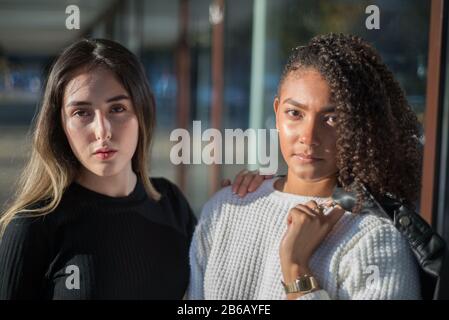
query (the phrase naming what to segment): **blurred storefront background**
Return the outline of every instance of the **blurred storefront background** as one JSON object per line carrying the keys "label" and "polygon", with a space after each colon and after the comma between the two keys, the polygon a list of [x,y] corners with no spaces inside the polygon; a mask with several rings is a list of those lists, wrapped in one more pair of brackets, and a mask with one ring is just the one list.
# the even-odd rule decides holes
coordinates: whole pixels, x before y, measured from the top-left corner
{"label": "blurred storefront background", "polygon": [[[421,0],[242,0],[137,0],[123,1],[101,0],[56,1],[46,0],[0,0],[0,206],[10,198],[15,182],[28,155],[30,143],[29,132],[31,121],[37,110],[48,70],[53,60],[64,47],[81,37],[109,38],[120,42],[139,56],[145,67],[151,87],[155,94],[157,106],[157,128],[153,143],[151,165],[153,176],[164,176],[181,186],[197,215],[206,200],[217,189],[222,178],[231,178],[247,165],[229,165],[211,166],[203,164],[176,166],[169,161],[170,149],[176,143],[169,140],[170,132],[178,127],[192,131],[192,121],[200,120],[203,129],[214,127],[220,129],[274,128],[272,105],[282,67],[291,49],[304,44],[314,35],[332,32],[341,32],[359,35],[374,44],[405,90],[410,103],[425,128],[431,13],[431,1]],[[80,10],[80,30],[68,30],[65,26],[67,5],[77,5]],[[365,24],[368,15],[365,8],[375,4],[380,10],[380,29],[368,30]],[[282,164],[278,170],[281,174],[285,168]]]}

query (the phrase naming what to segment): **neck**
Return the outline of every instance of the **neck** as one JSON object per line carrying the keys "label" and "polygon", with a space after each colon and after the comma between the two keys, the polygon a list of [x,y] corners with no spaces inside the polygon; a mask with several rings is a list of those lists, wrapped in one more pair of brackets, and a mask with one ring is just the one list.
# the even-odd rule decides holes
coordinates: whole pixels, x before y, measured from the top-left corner
{"label": "neck", "polygon": [[298,195],[318,197],[328,197],[332,196],[335,187],[337,183],[337,179],[335,175],[330,176],[315,180],[304,180],[295,176],[289,172],[286,178],[278,179],[276,189],[277,189],[283,192],[290,193]]}
{"label": "neck", "polygon": [[134,189],[137,181],[137,177],[131,168],[128,170],[123,170],[123,172],[116,175],[110,176],[99,176],[87,170],[82,171],[75,181],[84,187],[91,190],[96,192],[102,194],[112,197],[124,197],[129,195]]}

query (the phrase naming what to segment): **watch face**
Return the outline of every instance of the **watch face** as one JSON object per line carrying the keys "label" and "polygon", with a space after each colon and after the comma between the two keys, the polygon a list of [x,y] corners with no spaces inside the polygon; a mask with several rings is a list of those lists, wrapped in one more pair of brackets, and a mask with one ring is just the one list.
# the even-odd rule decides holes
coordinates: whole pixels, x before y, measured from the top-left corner
{"label": "watch face", "polygon": [[301,277],[293,282],[294,283],[286,284],[282,281],[281,282],[284,287],[285,291],[287,294],[292,293],[296,293],[298,292],[307,293],[311,292],[318,287],[315,278],[307,275],[306,275],[302,277]]}
{"label": "watch face", "polygon": [[298,286],[300,291],[308,291],[312,289],[312,284],[310,280],[310,278],[301,278],[299,279],[298,280]]}

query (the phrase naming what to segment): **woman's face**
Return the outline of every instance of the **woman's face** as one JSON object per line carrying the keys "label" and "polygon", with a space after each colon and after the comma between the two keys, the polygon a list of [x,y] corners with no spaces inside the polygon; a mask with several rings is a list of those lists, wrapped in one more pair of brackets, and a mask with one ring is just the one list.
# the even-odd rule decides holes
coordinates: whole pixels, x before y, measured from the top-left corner
{"label": "woman's face", "polygon": [[132,158],[137,147],[139,126],[132,101],[128,93],[117,79],[113,72],[105,68],[97,68],[88,72],[79,70],[67,85],[64,92],[63,105],[61,109],[62,117],[62,124],[69,143],[73,152],[82,165],[82,169],[99,176],[106,177],[132,171]]}
{"label": "woman's face", "polygon": [[290,73],[284,80],[278,96],[274,102],[274,108],[276,115],[276,126],[279,131],[279,135],[281,151],[289,169],[289,173],[303,180],[315,181],[335,175],[337,171],[336,162],[336,134],[335,123],[336,117],[335,110],[330,98],[330,89],[326,81],[316,69],[305,69]]}

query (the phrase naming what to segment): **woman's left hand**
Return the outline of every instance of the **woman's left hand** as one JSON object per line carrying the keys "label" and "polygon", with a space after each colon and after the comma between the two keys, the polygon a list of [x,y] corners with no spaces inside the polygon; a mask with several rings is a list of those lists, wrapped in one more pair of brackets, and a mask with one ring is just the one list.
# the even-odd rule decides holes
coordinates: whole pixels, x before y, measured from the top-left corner
{"label": "woman's left hand", "polygon": [[311,275],[309,268],[309,262],[310,258],[316,249],[339,220],[345,212],[340,206],[336,206],[326,215],[319,209],[316,201],[310,201],[304,205],[298,205],[290,210],[287,220],[288,228],[281,242],[280,251],[280,258],[282,273],[284,278],[284,282],[289,283],[293,282],[300,276],[307,274]]}

